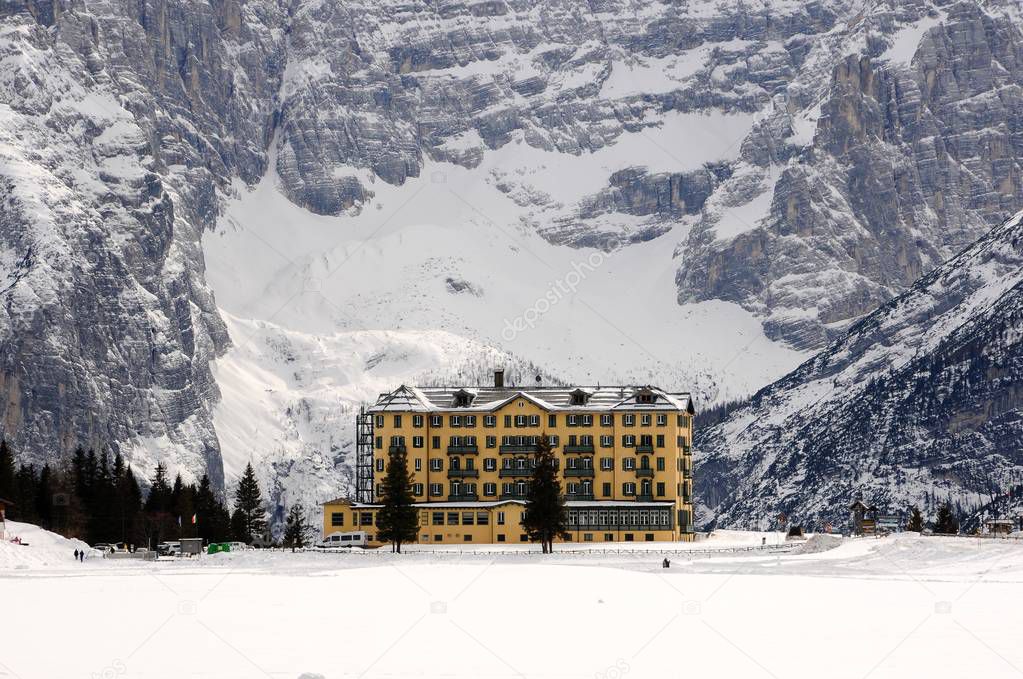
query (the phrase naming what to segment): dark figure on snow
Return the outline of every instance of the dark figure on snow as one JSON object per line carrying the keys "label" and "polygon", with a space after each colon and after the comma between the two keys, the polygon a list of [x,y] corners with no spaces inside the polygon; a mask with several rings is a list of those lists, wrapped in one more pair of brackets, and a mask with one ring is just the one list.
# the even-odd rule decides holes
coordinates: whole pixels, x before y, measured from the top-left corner
{"label": "dark figure on snow", "polygon": [[665,568],[669,568],[670,566],[670,561],[668,558],[664,558],[662,563],[662,567]]}
{"label": "dark figure on snow", "polygon": [[79,554],[79,559],[81,563],[84,563],[84,558],[85,554],[84,550],[81,550]]}
{"label": "dark figure on snow", "polygon": [[77,549],[75,549],[74,554],[74,558],[77,562],[79,559],[79,550]]}

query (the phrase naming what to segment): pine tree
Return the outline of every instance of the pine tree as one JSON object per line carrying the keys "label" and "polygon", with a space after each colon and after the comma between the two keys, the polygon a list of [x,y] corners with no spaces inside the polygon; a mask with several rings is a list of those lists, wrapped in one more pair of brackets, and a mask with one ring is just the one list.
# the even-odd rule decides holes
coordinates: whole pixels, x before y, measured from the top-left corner
{"label": "pine tree", "polygon": [[935,533],[942,534],[958,534],[959,530],[959,522],[953,512],[951,502],[946,502],[939,507],[934,529]]}
{"label": "pine tree", "polygon": [[38,483],[38,479],[33,466],[22,463],[15,477],[13,493],[8,499],[14,502],[14,518],[20,521],[30,523],[39,523],[36,514]]}
{"label": "pine tree", "polygon": [[391,542],[393,552],[400,553],[402,543],[415,541],[419,527],[419,514],[415,506],[412,491],[413,476],[408,468],[407,455],[403,448],[396,448],[389,453],[383,485],[382,506],[377,515],[377,534],[379,540]]}
{"label": "pine tree", "polygon": [[15,479],[16,474],[13,453],[8,446],[5,440],[0,440],[0,498],[6,499],[13,502]]}
{"label": "pine tree", "polygon": [[528,491],[522,525],[531,542],[541,542],[543,554],[553,552],[553,539],[567,537],[567,511],[557,472],[553,450],[548,438],[545,433],[541,438],[537,449],[531,483]]}
{"label": "pine tree", "polygon": [[919,509],[915,506],[911,508],[911,515],[908,523],[906,527],[906,531],[922,532],[923,528],[923,518]]}
{"label": "pine tree", "polygon": [[296,549],[302,549],[311,541],[312,529],[305,514],[305,510],[301,503],[297,503],[291,507],[287,515],[284,536],[284,543],[285,547],[290,547],[293,553]]}
{"label": "pine tree", "polygon": [[36,513],[41,527],[48,530],[53,530],[53,492],[51,484],[52,472],[50,466],[45,464],[40,473],[38,483],[36,495]]}
{"label": "pine tree", "polygon": [[250,544],[255,537],[263,535],[267,528],[266,512],[258,483],[251,462],[246,466],[235,493],[235,513],[239,518],[232,517],[233,528],[241,529],[241,533],[236,532],[238,539]]}

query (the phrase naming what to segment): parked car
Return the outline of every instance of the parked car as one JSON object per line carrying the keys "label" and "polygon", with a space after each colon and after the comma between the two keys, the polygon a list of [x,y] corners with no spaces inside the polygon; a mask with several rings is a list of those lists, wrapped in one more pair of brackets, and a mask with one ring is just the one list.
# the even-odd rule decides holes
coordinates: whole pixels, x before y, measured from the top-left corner
{"label": "parked car", "polygon": [[351,532],[336,532],[328,534],[324,539],[317,544],[318,547],[325,548],[338,548],[365,547],[368,543],[368,534],[364,531],[355,531]]}
{"label": "parked car", "polygon": [[181,547],[180,542],[163,542],[157,545],[157,551],[160,556],[180,556],[181,552]]}

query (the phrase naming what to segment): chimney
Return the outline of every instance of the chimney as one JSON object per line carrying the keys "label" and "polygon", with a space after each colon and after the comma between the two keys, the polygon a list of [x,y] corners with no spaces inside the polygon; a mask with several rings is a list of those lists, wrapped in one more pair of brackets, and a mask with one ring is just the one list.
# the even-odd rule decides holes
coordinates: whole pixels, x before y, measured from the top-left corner
{"label": "chimney", "polygon": [[504,388],[504,369],[495,369],[494,374],[494,388]]}

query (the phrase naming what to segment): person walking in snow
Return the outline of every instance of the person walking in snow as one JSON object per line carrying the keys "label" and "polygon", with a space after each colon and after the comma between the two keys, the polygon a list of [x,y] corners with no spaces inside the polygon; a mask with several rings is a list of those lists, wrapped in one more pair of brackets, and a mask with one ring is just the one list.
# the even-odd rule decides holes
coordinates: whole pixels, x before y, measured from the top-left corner
{"label": "person walking in snow", "polygon": [[85,554],[84,549],[80,551],[79,557],[79,561],[82,563],[84,563],[84,558]]}
{"label": "person walking in snow", "polygon": [[76,548],[74,552],[74,558],[77,562],[79,559],[79,550]]}

